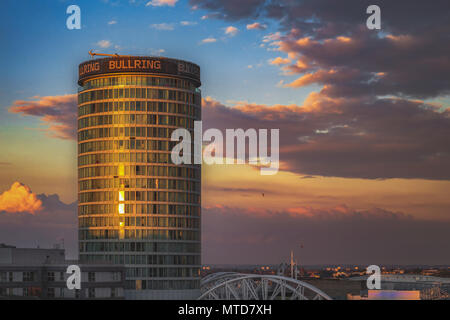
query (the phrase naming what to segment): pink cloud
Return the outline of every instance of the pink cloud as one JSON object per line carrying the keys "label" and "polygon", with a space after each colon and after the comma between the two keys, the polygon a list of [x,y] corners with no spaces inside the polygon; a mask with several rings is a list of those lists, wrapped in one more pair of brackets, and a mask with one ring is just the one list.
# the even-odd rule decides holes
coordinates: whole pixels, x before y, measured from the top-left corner
{"label": "pink cloud", "polygon": [[260,22],[254,22],[256,23],[248,24],[246,26],[247,30],[265,30],[267,27],[267,25],[259,23]]}
{"label": "pink cloud", "polygon": [[9,112],[14,113],[18,113],[24,115],[38,117],[48,126],[45,130],[50,136],[62,139],[76,139],[77,113],[77,94],[68,94],[70,95],[55,96],[33,97],[32,100],[16,100],[9,108]]}
{"label": "pink cloud", "polygon": [[[447,112],[440,112],[434,107],[420,100],[392,99],[374,99],[358,96],[351,98],[333,96],[330,92],[334,88],[326,86],[319,92],[313,92],[308,96],[303,105],[264,105],[241,102],[229,107],[208,97],[203,100],[203,130],[213,127],[222,129],[231,128],[280,129],[280,153],[281,169],[301,174],[312,175],[363,178],[407,178],[450,179],[450,169],[447,164],[450,160],[450,147],[448,143],[450,132],[450,119]],[[322,77],[352,77],[351,71],[349,74],[323,74]]]}

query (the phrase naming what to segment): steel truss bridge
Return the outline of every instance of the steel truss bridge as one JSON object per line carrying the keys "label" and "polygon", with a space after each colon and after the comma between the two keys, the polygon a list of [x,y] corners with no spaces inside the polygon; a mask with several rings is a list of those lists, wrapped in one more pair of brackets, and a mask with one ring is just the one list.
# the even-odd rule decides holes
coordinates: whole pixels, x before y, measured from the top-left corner
{"label": "steel truss bridge", "polygon": [[202,293],[198,300],[332,300],[327,294],[315,287],[305,282],[284,276],[274,275],[269,275],[247,274],[231,272],[219,272],[204,277],[201,282],[201,289]]}

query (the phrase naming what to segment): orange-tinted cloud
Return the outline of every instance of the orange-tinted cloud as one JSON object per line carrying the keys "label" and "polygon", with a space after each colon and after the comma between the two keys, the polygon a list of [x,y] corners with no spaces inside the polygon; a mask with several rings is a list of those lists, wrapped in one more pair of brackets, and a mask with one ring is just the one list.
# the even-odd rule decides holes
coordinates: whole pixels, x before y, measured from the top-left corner
{"label": "orange-tinted cloud", "polygon": [[9,108],[9,112],[14,113],[19,113],[23,115],[38,117],[48,126],[45,130],[50,136],[62,139],[76,139],[76,128],[77,124],[76,120],[77,116],[77,94],[70,94],[68,95],[56,96],[34,97],[30,100],[16,100]]}
{"label": "orange-tinted cloud", "polygon": [[277,57],[273,59],[270,62],[270,64],[280,66],[278,65],[282,65],[287,64],[291,62],[291,60],[287,58]]}
{"label": "orange-tinted cloud", "polygon": [[[343,36],[338,33],[331,37],[323,39],[316,33],[312,36],[305,37],[299,30],[295,29],[270,41],[268,45],[274,47],[278,50],[296,58],[293,63],[282,67],[288,74],[299,73],[304,75],[286,86],[294,88],[312,84],[328,85],[328,95],[354,97],[358,95],[371,96],[375,97],[385,95],[405,96],[419,98],[429,98],[446,95],[450,92],[450,82],[448,77],[442,76],[450,72],[450,62],[447,58],[450,51],[450,46],[441,38],[440,33],[433,32],[428,34],[391,34],[385,37],[377,37],[363,28],[351,27],[350,36]],[[380,57],[390,57],[385,59]]]}
{"label": "orange-tinted cloud", "polygon": [[265,30],[267,27],[267,25],[259,23],[260,22],[254,22],[256,23],[248,24],[246,26],[247,30]]}
{"label": "orange-tinted cloud", "polygon": [[37,195],[33,193],[29,187],[18,182],[14,182],[10,189],[0,194],[0,212],[2,211],[9,212],[13,213],[26,212],[33,214],[43,209],[42,205],[42,201],[38,199]]}
{"label": "orange-tinted cloud", "polygon": [[[54,244],[64,242],[67,255],[72,259],[77,257],[77,202],[69,204],[61,202],[58,195],[42,195],[37,195],[42,208],[38,214],[30,214],[29,211],[21,212],[16,212],[17,208],[11,208],[15,212],[7,212],[0,210],[0,228],[1,242],[20,247],[35,247],[37,246],[51,248]],[[27,186],[26,191],[31,194]],[[21,202],[25,201],[21,198]],[[33,193],[33,198],[36,197]]]}
{"label": "orange-tinted cloud", "polygon": [[[269,1],[259,0],[190,0],[191,5],[214,12],[216,18],[229,21],[274,20],[280,29],[264,37],[261,45],[269,50],[283,52],[292,60],[292,64],[282,65],[281,69],[287,74],[294,73],[307,73],[306,78],[302,77],[289,86],[296,87],[314,83],[328,86],[328,94],[341,97],[353,97],[360,95],[375,97],[389,95],[413,97],[422,99],[448,95],[450,91],[450,58],[450,43],[447,36],[450,31],[448,20],[448,0],[437,0],[430,2],[419,0],[381,0],[378,4],[383,10],[383,26],[381,32],[370,30],[365,25],[364,13],[371,2],[367,0],[347,0],[344,5],[332,0],[306,0],[298,1],[276,0]],[[340,76],[328,76],[329,70],[337,70]],[[403,13],[404,7],[408,7],[408,16]],[[382,72],[384,77],[375,77]]]}
{"label": "orange-tinted cloud", "polygon": [[393,99],[376,99],[361,97],[350,98],[327,95],[328,86],[320,92],[310,94],[303,105],[277,105],[271,106],[246,103],[239,103],[232,107],[228,107],[210,98],[203,99],[203,130],[213,127],[221,129],[231,128],[280,129],[280,155],[281,169],[302,174],[341,177],[364,178],[403,178],[450,179],[450,146],[448,138],[450,134],[450,121],[449,112],[438,112],[435,108],[420,100]]}

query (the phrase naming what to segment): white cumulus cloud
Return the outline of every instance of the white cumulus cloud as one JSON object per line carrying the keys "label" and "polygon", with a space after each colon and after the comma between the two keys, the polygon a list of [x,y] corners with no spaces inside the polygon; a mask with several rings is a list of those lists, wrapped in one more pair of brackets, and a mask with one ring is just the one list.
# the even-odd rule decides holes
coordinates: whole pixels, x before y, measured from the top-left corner
{"label": "white cumulus cloud", "polygon": [[208,37],[210,38],[206,38],[201,41],[201,43],[213,43],[217,41],[218,40],[212,37]]}
{"label": "white cumulus cloud", "polygon": [[111,41],[107,40],[101,40],[96,43],[96,44],[102,48],[107,48],[111,46],[112,45]]}
{"label": "white cumulus cloud", "polygon": [[154,29],[161,30],[169,31],[174,30],[174,25],[172,24],[165,23],[162,23],[158,24],[152,24],[150,27]]}
{"label": "white cumulus cloud", "polygon": [[146,6],[171,6],[174,7],[178,0],[153,0],[148,2],[147,2]]}
{"label": "white cumulus cloud", "polygon": [[193,21],[182,21],[181,20],[180,25],[185,26],[192,26],[197,24],[197,22]]}

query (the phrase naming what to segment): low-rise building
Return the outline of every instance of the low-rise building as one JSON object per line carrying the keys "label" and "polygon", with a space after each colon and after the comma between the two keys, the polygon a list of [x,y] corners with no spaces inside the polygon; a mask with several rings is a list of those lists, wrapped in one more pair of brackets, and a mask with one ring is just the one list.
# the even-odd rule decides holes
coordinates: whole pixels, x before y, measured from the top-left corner
{"label": "low-rise building", "polygon": [[[88,264],[80,264],[75,260],[65,260],[65,249],[18,248],[0,244],[0,299],[124,299],[125,273],[125,266],[102,263]],[[81,272],[81,289],[69,289],[67,285],[67,279],[72,275],[66,271],[70,265],[77,265]]]}

